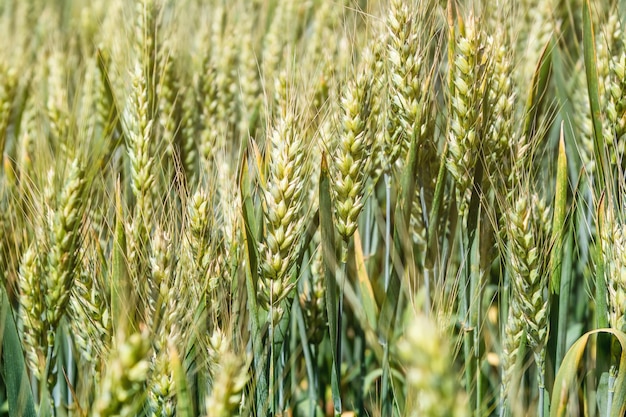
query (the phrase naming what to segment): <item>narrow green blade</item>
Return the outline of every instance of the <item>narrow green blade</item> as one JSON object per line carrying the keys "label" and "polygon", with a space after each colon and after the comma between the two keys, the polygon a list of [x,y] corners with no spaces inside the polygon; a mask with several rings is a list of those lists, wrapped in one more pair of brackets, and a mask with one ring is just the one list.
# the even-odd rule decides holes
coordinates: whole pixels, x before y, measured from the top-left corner
{"label": "narrow green blade", "polygon": [[567,156],[565,146],[564,128],[562,122],[561,129],[557,162],[557,171],[555,197],[555,202],[552,229],[552,240],[554,243],[551,262],[552,266],[552,274],[550,284],[550,289],[553,294],[558,294],[560,290],[561,264],[563,241],[563,236],[565,227],[567,198],[568,192],[568,177]]}
{"label": "narrow green blade", "polygon": [[134,320],[129,316],[133,313],[129,311],[131,291],[127,262],[127,257],[126,234],[123,216],[121,189],[119,181],[116,187],[116,220],[114,241],[112,251],[110,284],[111,286],[111,308],[113,332],[115,335],[121,326],[128,326],[128,330],[134,329]]}
{"label": "narrow green blade", "polygon": [[[598,329],[589,332],[580,337],[572,346],[567,353],[559,370],[555,378],[554,388],[552,393],[550,417],[560,417],[568,415],[567,412],[568,401],[570,392],[577,392],[579,388],[576,382],[579,368],[585,357],[584,352],[591,335],[597,334],[613,335],[619,342],[622,349],[618,374],[615,384],[615,388],[613,400],[613,406],[610,413],[611,417],[623,416],[626,409],[626,334],[620,331],[612,329]],[[603,352],[597,351],[598,355]]]}
{"label": "narrow green blade", "polygon": [[0,336],[2,339],[2,370],[3,378],[6,384],[9,407],[10,416],[36,417],[34,403],[25,365],[21,343],[20,343],[15,322],[11,311],[7,294],[4,286],[0,286],[0,307],[1,321],[3,324],[3,331]]}
{"label": "narrow green blade", "polygon": [[594,138],[594,153],[596,160],[597,172],[598,180],[596,183],[599,191],[610,185],[606,182],[607,178],[608,166],[604,138],[602,132],[602,125],[598,85],[598,79],[596,57],[594,32],[591,14],[591,9],[590,0],[586,0],[583,4],[583,47],[585,68],[592,119]]}
{"label": "narrow green blade", "polygon": [[193,404],[189,388],[185,371],[177,351],[174,349],[170,349],[170,361],[174,376],[176,391],[176,415],[179,417],[191,417],[194,415],[193,410]]}
{"label": "narrow green blade", "polygon": [[546,92],[551,74],[552,67],[551,63],[552,61],[551,56],[554,43],[552,36],[543,48],[534,73],[532,78],[530,91],[526,102],[524,126],[522,134],[527,138],[533,137],[536,132],[539,123],[538,119],[545,100]]}
{"label": "narrow green blade", "polygon": [[332,391],[335,408],[336,413],[341,411],[341,399],[339,389],[341,358],[337,358],[335,352],[335,348],[338,342],[337,324],[338,320],[336,307],[338,302],[338,291],[337,284],[334,273],[337,269],[336,245],[332,215],[332,205],[330,193],[330,183],[326,158],[323,154],[322,160],[319,185],[319,211],[322,253],[325,270],[326,300],[327,311],[329,327],[329,332],[334,369],[332,376]]}
{"label": "narrow green blade", "polygon": [[242,217],[244,232],[244,254],[246,261],[245,273],[246,277],[246,289],[248,306],[251,322],[252,340],[254,352],[256,385],[253,390],[257,393],[254,396],[259,407],[267,405],[269,389],[266,370],[266,358],[267,352],[264,348],[256,292],[258,277],[258,256],[256,244],[257,240],[256,233],[258,229],[250,187],[247,153],[242,153],[239,175],[239,184],[242,203]]}

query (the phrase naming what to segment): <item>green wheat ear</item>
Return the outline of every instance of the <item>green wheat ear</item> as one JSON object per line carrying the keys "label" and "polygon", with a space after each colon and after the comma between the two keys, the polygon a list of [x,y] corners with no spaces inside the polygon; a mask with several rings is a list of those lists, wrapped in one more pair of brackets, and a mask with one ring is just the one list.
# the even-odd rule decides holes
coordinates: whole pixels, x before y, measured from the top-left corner
{"label": "green wheat ear", "polygon": [[411,410],[406,415],[435,417],[452,416],[456,417],[467,416],[467,399],[457,383],[453,368],[453,356],[449,343],[449,338],[444,335],[440,326],[435,322],[433,317],[429,317],[422,313],[418,313],[411,319],[404,336],[398,344],[398,350],[399,356],[405,368],[407,385],[409,389],[407,397],[407,410]]}
{"label": "green wheat ear", "polygon": [[341,127],[332,152],[329,166],[329,170],[333,179],[332,186],[335,208],[337,232],[347,242],[356,230],[358,217],[364,205],[364,193],[368,174],[371,170],[374,160],[372,154],[375,136],[371,128],[372,109],[373,79],[369,72],[371,60],[375,57],[369,53],[365,55],[368,60],[364,61],[361,68],[353,81],[346,85],[341,100]]}
{"label": "green wheat ear", "polygon": [[478,17],[470,16],[465,22],[464,31],[456,38],[455,45],[454,63],[452,69],[451,89],[455,93],[450,99],[450,114],[448,138],[448,155],[446,161],[446,166],[456,183],[460,215],[464,215],[468,208],[475,166],[479,157],[482,138],[485,133],[482,129],[483,119],[483,99],[487,97],[486,82],[484,71],[485,65],[483,53],[485,49],[485,35],[482,30],[481,23]]}
{"label": "green wheat ear", "polygon": [[100,417],[113,416],[134,416],[143,406],[145,391],[145,386],[148,376],[150,363],[147,359],[150,346],[150,340],[147,333],[135,333],[125,338],[116,340],[117,344],[107,361],[105,375],[96,390],[96,396],[93,408],[94,416]]}
{"label": "green wheat ear", "polygon": [[[529,195],[520,195],[514,203],[513,209],[509,215],[508,231],[510,264],[512,273],[509,317],[511,321],[506,328],[507,343],[505,352],[513,353],[519,349],[522,331],[533,353],[538,370],[538,381],[540,390],[544,388],[545,362],[545,347],[548,339],[549,323],[549,290],[548,286],[550,239],[550,210],[539,196],[533,193]],[[518,359],[516,355],[512,353],[511,360],[505,359],[505,382],[510,380],[509,373]]]}
{"label": "green wheat ear", "polygon": [[[0,279],[6,293],[0,305],[0,414],[34,416],[207,416],[412,416],[623,415],[626,366],[618,361],[626,322],[625,222],[626,54],[623,1],[557,0],[438,1],[286,0],[61,0],[0,1]],[[595,332],[611,334],[613,345],[589,336]]]}
{"label": "green wheat ear", "polygon": [[296,260],[296,249],[300,246],[305,224],[305,215],[304,200],[308,193],[308,180],[311,174],[310,162],[303,151],[307,146],[306,140],[299,133],[297,129],[298,119],[287,110],[285,114],[277,120],[268,138],[269,168],[266,185],[263,191],[263,214],[265,222],[265,240],[259,244],[259,252],[261,257],[258,294],[261,305],[268,311],[272,311],[274,323],[278,321],[282,315],[282,301],[293,294],[295,283],[290,276]]}

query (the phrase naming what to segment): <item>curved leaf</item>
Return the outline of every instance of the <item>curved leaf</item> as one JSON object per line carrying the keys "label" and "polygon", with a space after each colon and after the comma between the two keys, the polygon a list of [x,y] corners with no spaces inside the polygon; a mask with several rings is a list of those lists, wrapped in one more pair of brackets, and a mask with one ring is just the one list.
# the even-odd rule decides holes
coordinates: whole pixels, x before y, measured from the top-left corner
{"label": "curved leaf", "polygon": [[569,394],[573,383],[576,379],[577,373],[588,341],[591,335],[598,334],[605,334],[612,335],[617,338],[622,348],[622,352],[620,358],[618,376],[615,382],[615,389],[610,417],[616,417],[623,416],[626,409],[626,386],[625,382],[626,372],[626,333],[613,329],[606,328],[594,330],[587,333],[580,337],[572,346],[567,353],[556,376],[551,401],[551,409],[550,416],[555,417],[566,416]]}

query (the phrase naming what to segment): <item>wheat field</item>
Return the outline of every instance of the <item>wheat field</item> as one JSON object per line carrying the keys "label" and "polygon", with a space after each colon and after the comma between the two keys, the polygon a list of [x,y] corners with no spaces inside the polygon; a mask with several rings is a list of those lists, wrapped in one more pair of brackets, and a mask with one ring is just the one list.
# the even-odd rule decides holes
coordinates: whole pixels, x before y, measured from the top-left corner
{"label": "wheat field", "polygon": [[562,416],[617,417],[626,413],[626,60],[625,1],[613,0],[0,0],[0,416],[34,417],[129,416],[417,417]]}

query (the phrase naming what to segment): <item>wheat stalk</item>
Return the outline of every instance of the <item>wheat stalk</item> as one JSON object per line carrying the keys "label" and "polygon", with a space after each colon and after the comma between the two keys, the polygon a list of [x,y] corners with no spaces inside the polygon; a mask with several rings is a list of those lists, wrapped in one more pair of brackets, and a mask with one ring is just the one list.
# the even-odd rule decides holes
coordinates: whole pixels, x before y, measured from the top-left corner
{"label": "wheat stalk", "polygon": [[626,330],[626,323],[624,317],[626,309],[626,228],[624,225],[613,221],[614,225],[606,224],[606,231],[602,241],[603,250],[606,260],[606,276],[608,292],[609,318],[609,322],[612,328]]}
{"label": "wheat stalk", "polygon": [[483,77],[483,65],[482,51],[484,47],[484,36],[480,29],[480,23],[475,16],[470,16],[465,22],[464,32],[456,39],[456,53],[454,57],[452,82],[454,94],[451,100],[451,104],[448,139],[448,155],[446,161],[446,165],[456,183],[460,215],[466,212],[471,192],[471,186],[480,147],[481,136],[482,110],[482,99],[485,95],[485,85]]}
{"label": "wheat stalk", "polygon": [[[514,316],[519,318],[528,343],[533,352],[536,364],[538,368],[539,388],[543,389],[545,369],[545,346],[549,332],[548,273],[550,223],[550,210],[537,194],[533,193],[528,195],[519,195],[508,218],[509,255],[511,271],[511,297],[509,317]],[[508,340],[510,354],[519,348],[520,325],[515,320],[507,328],[506,338],[514,340]],[[513,354],[511,359],[517,359]]]}
{"label": "wheat stalk", "polygon": [[22,338],[25,348],[26,358],[28,365],[30,371],[36,379],[41,381],[45,367],[45,357],[46,353],[43,348],[44,344],[45,330],[45,323],[42,319],[45,313],[45,306],[43,298],[44,291],[41,287],[42,283],[40,279],[42,272],[41,261],[38,257],[36,248],[30,245],[22,257],[19,272],[20,300],[20,318],[24,325],[23,329]]}
{"label": "wheat stalk", "polygon": [[412,318],[404,336],[398,344],[398,353],[406,372],[407,384],[409,388],[407,399],[407,415],[432,417],[441,416],[467,416],[466,399],[459,389],[452,367],[452,353],[449,346],[447,337],[433,320],[421,312]]}
{"label": "wheat stalk", "polygon": [[497,32],[493,39],[490,39],[489,50],[490,56],[488,98],[491,110],[483,149],[487,172],[496,175],[501,186],[509,179],[511,172],[512,143],[514,143],[513,119],[516,96],[512,78],[513,68],[512,54],[505,33]]}
{"label": "wheat stalk", "polygon": [[74,160],[70,167],[67,180],[61,194],[54,224],[54,246],[48,260],[50,270],[50,274],[46,283],[47,291],[45,298],[47,309],[46,317],[51,327],[54,328],[64,313],[68,302],[70,293],[76,273],[81,236],[81,224],[86,205],[85,194],[85,173],[78,160]]}
{"label": "wheat stalk", "polygon": [[[67,86],[65,84],[65,66],[63,61],[65,57],[62,53],[57,51],[50,56],[48,66],[50,72],[48,76],[47,83],[48,91],[46,105],[47,116],[50,123],[50,131],[54,143],[58,143],[62,148],[68,146],[67,141],[70,121],[69,116],[70,111],[69,107]],[[62,152],[67,152],[67,149],[61,149]]]}
{"label": "wheat stalk", "polygon": [[76,346],[80,353],[83,364],[97,374],[93,375],[96,381],[99,377],[99,360],[108,354],[112,323],[101,282],[99,282],[102,272],[98,263],[94,257],[96,250],[83,248],[79,257],[84,261],[73,287],[68,309],[68,314],[71,319],[70,324],[75,337]]}
{"label": "wheat stalk", "polygon": [[264,240],[259,244],[260,262],[260,275],[258,293],[260,303],[267,310],[272,312],[274,323],[282,314],[282,308],[278,305],[292,293],[296,283],[290,276],[296,260],[296,253],[303,235],[305,223],[304,199],[307,195],[308,183],[311,168],[308,159],[303,151],[307,146],[305,139],[300,136],[296,126],[298,122],[294,115],[287,112],[284,117],[278,119],[268,138],[269,168],[267,183],[263,191],[263,212],[266,230]]}
{"label": "wheat stalk", "polygon": [[[370,128],[370,122],[372,106],[372,88],[373,80],[368,72],[369,66],[364,63],[364,67],[345,88],[341,100],[342,119],[338,136],[330,155],[332,159],[329,169],[333,179],[332,184],[332,190],[334,199],[337,231],[345,243],[353,235],[357,227],[357,219],[363,207],[365,197],[364,193],[367,179],[373,165],[372,151],[375,137]],[[345,254],[341,254],[344,260]]]}
{"label": "wheat stalk", "polygon": [[[383,169],[389,170],[399,156],[402,160],[413,138],[421,142],[423,137],[429,129],[428,123],[432,121],[429,112],[430,98],[430,75],[424,70],[429,70],[425,65],[427,50],[423,37],[429,38],[426,28],[429,11],[434,6],[428,2],[418,7],[413,7],[403,1],[393,0],[390,5],[390,9],[387,20],[388,31],[387,38],[387,55],[390,62],[386,67],[390,87],[388,116],[389,122],[382,146]],[[379,75],[375,69],[373,76],[377,79]]]}
{"label": "wheat stalk", "polygon": [[97,393],[93,408],[94,417],[119,416],[134,416],[143,405],[144,400],[143,396],[146,381],[148,377],[150,364],[147,358],[150,346],[150,340],[146,334],[134,333],[126,338],[117,341],[117,346],[112,352],[105,368],[106,372],[97,389]]}
{"label": "wheat stalk", "polygon": [[322,249],[319,242],[321,234],[317,233],[314,237],[317,247],[313,254],[310,267],[310,275],[307,280],[300,280],[301,287],[299,290],[299,301],[302,311],[305,316],[307,325],[307,340],[313,345],[320,344],[325,333],[323,330],[327,321],[327,311],[325,294],[326,288],[324,284],[324,268],[322,256]]}
{"label": "wheat stalk", "polygon": [[216,330],[210,337],[208,346],[209,352],[209,362],[213,368],[211,373],[212,377],[212,387],[211,392],[206,398],[205,405],[207,412],[207,417],[228,417],[236,414],[241,402],[244,389],[248,383],[249,377],[248,371],[249,361],[245,358],[232,351],[231,342],[220,330]]}
{"label": "wheat stalk", "polygon": [[3,80],[0,84],[0,154],[4,153],[6,141],[6,131],[8,126],[12,108],[12,104],[17,90],[17,85],[18,79],[16,69],[2,65],[0,68],[0,76]]}

